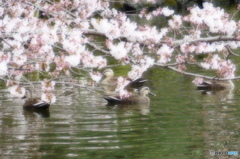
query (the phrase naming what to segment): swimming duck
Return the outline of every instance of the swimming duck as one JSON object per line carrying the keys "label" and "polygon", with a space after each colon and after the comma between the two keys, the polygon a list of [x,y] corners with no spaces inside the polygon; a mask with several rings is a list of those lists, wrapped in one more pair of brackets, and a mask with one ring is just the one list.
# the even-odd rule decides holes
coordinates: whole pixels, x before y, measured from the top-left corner
{"label": "swimming duck", "polygon": [[197,89],[200,90],[217,90],[215,91],[219,90],[228,89],[232,89],[234,86],[233,82],[230,80],[204,80],[201,84],[197,85]]}
{"label": "swimming duck", "polygon": [[149,103],[150,101],[150,99],[145,95],[151,94],[149,95],[154,95],[154,96],[156,95],[152,93],[148,87],[141,87],[139,90],[138,94],[133,94],[128,97],[124,97],[122,98],[119,96],[105,96],[104,98],[108,103],[109,105],[116,104],[138,104]]}
{"label": "swimming duck", "polygon": [[22,96],[22,99],[25,99],[25,103],[23,104],[23,108],[26,109],[48,109],[50,105],[50,104],[44,101],[43,101],[39,98],[34,97],[33,99],[32,94],[33,93],[29,90],[26,90],[26,92],[23,98]]}
{"label": "swimming duck", "polygon": [[[102,80],[101,84],[105,85],[109,85],[112,86],[113,91],[114,90],[117,84],[117,81],[118,77],[114,77],[114,73],[112,69],[106,69],[103,73],[104,77],[106,77]],[[138,79],[130,80],[129,78],[130,82],[126,87],[128,89],[135,88],[139,88],[143,86],[143,84],[148,80],[146,80],[142,78],[136,78]]]}

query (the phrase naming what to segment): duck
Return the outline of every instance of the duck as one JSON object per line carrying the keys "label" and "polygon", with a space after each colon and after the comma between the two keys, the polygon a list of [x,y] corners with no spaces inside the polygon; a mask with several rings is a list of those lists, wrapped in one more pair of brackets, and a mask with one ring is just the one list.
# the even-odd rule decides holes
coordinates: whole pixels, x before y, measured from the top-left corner
{"label": "duck", "polygon": [[[115,89],[117,85],[117,81],[118,77],[116,77],[115,78],[114,73],[112,69],[108,69],[104,70],[103,74],[105,78],[101,81],[101,84],[104,85],[112,86],[111,89],[113,90]],[[132,89],[137,89],[143,86],[145,82],[149,81],[148,80],[141,78],[137,78],[133,80],[129,79],[127,79],[131,81],[130,82],[126,87],[127,90]]]}
{"label": "duck", "polygon": [[217,91],[219,90],[230,89],[234,88],[234,85],[232,81],[230,80],[216,80],[212,79],[214,80],[205,80],[201,83],[197,85],[197,89],[200,90],[210,90]]}
{"label": "duck", "polygon": [[130,96],[126,97],[122,97],[122,99],[119,95],[113,96],[106,96],[102,97],[108,102],[108,105],[119,104],[146,104],[150,103],[150,99],[146,96],[149,95],[157,96],[155,94],[150,91],[149,87],[144,86],[139,89],[138,94],[131,94]]}
{"label": "duck", "polygon": [[30,90],[26,90],[25,95],[21,98],[25,100],[25,104],[24,102],[23,107],[25,109],[31,109],[35,110],[40,109],[48,109],[50,105],[50,104],[46,102],[41,100],[40,98],[36,97],[32,97],[32,92]]}

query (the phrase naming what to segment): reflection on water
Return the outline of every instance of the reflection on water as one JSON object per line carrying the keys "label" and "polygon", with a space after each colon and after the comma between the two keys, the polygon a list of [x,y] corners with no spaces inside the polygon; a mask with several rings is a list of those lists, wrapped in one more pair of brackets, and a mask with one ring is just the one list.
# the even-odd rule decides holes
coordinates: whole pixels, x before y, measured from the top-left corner
{"label": "reflection on water", "polygon": [[217,90],[216,92],[216,90],[210,91],[206,90],[202,90],[200,91],[202,95],[205,95],[209,97],[209,100],[212,100],[212,102],[225,101],[230,102],[228,103],[234,102],[230,99],[234,99],[234,88],[230,88],[230,89]]}
{"label": "reflection on water", "polygon": [[127,104],[119,105],[114,105],[116,106],[108,105],[109,104],[105,105],[110,109],[117,109],[127,111],[127,112],[132,111],[138,111],[143,115],[147,115],[150,111],[150,107],[149,103],[140,103],[142,104],[137,104],[125,105]]}
{"label": "reflection on water", "polygon": [[[170,73],[166,78],[172,77],[177,80],[170,80],[163,78],[154,80],[154,83],[149,82],[148,85],[154,92],[157,96],[151,97],[151,103],[148,105],[130,105],[106,106],[107,102],[102,99],[102,93],[94,92],[83,89],[74,88],[70,88],[66,86],[59,87],[57,93],[59,97],[57,103],[51,105],[50,109],[45,111],[29,111],[21,109],[23,101],[9,96],[7,92],[3,90],[0,95],[1,101],[0,113],[1,147],[0,149],[1,157],[12,158],[84,158],[138,158],[142,159],[157,158],[209,158],[209,150],[216,150],[229,151],[235,150],[239,151],[239,137],[238,133],[240,128],[239,119],[240,114],[238,102],[240,94],[237,90],[238,86],[237,82],[234,90],[226,90],[218,92],[208,92],[200,93],[191,82],[192,79]],[[151,70],[148,75],[151,76]]]}
{"label": "reflection on water", "polygon": [[26,119],[29,118],[31,119],[32,118],[36,117],[41,118],[50,117],[50,113],[49,109],[45,110],[31,110],[23,109],[23,113]]}

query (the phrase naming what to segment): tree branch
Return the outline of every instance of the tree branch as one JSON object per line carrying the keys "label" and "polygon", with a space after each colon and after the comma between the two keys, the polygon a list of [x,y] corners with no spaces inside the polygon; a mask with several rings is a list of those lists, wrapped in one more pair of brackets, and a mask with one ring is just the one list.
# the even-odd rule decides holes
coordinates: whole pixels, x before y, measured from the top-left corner
{"label": "tree branch", "polygon": [[193,73],[180,70],[177,69],[177,68],[167,65],[157,64],[155,63],[154,65],[159,67],[166,68],[170,70],[174,71],[180,74],[189,76],[200,77],[205,79],[216,80],[222,81],[229,80],[235,80],[240,79],[240,76],[239,76],[232,78],[216,78],[216,76],[212,77],[213,76],[209,76],[198,74]]}
{"label": "tree branch", "polygon": [[184,40],[178,40],[174,41],[174,45],[176,45],[176,47],[184,43],[190,43],[205,42],[212,43],[212,42],[227,41],[240,41],[240,39],[238,39],[233,36],[214,36],[212,37],[205,37],[196,39],[186,40],[182,39]]}

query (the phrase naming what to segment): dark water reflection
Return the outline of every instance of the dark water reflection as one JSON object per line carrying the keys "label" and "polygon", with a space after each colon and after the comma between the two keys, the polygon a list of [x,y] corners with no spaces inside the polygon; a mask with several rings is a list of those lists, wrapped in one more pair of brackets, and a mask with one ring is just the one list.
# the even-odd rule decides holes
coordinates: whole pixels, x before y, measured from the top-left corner
{"label": "dark water reflection", "polygon": [[106,102],[101,97],[101,93],[95,93],[82,89],[63,87],[58,88],[59,99],[57,103],[52,105],[49,111],[43,112],[38,112],[24,111],[21,106],[22,100],[9,97],[7,92],[3,90],[1,94],[0,128],[1,132],[0,140],[1,144],[0,148],[1,158],[107,158],[138,158],[143,159],[156,158],[210,158],[209,150],[214,150],[231,151],[235,150],[239,152],[239,132],[240,124],[239,98],[240,94],[238,81],[235,81],[236,89],[223,92],[209,94],[198,92],[191,82],[193,79],[163,70],[159,69],[152,69],[145,76],[150,79],[148,85],[157,96],[151,98],[151,105],[119,106],[111,107],[105,106]]}

